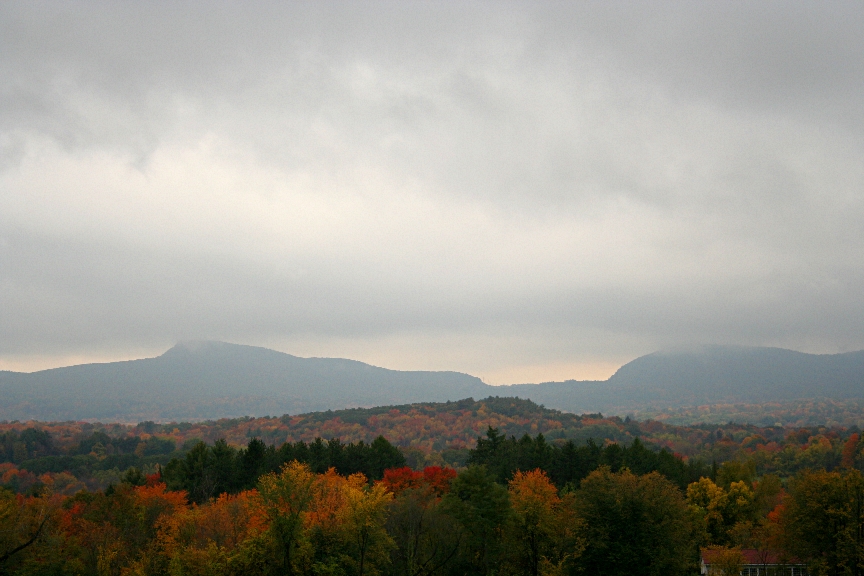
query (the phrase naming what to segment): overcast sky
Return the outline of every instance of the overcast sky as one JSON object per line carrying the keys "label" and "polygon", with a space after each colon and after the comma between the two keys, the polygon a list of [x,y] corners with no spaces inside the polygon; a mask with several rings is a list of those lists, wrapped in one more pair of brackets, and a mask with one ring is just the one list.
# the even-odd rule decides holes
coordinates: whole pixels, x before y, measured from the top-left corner
{"label": "overcast sky", "polygon": [[863,2],[494,2],[484,3],[0,2],[0,368],[23,370],[159,354],[179,340],[212,339],[271,347],[297,355],[350,357],[394,369],[459,369],[494,384],[608,376],[618,365],[656,349],[703,344],[765,345],[829,353],[864,349],[864,6]]}

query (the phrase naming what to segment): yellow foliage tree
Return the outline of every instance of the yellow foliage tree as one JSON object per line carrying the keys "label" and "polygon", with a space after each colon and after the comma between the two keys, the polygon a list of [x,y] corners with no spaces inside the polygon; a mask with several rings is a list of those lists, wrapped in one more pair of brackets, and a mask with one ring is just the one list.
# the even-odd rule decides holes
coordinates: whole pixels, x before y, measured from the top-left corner
{"label": "yellow foliage tree", "polygon": [[736,525],[753,521],[754,503],[754,491],[743,481],[731,482],[728,491],[714,483],[711,479],[703,477],[699,481],[689,484],[687,491],[687,498],[688,504],[697,510],[702,518],[710,543],[714,545],[727,545],[735,539]]}
{"label": "yellow foliage tree", "polygon": [[290,576],[307,571],[312,552],[305,528],[307,514],[314,498],[315,475],[311,471],[308,465],[293,461],[283,466],[279,474],[273,473],[266,474],[259,479],[258,488],[264,512],[269,521],[268,531],[280,560],[282,571]]}
{"label": "yellow foliage tree", "polygon": [[386,530],[387,506],[394,496],[380,483],[369,486],[364,475],[358,473],[350,476],[343,487],[345,503],[341,516],[343,530],[350,554],[355,574],[361,576],[368,574],[377,574],[378,568],[389,561],[388,551],[394,546],[394,542]]}

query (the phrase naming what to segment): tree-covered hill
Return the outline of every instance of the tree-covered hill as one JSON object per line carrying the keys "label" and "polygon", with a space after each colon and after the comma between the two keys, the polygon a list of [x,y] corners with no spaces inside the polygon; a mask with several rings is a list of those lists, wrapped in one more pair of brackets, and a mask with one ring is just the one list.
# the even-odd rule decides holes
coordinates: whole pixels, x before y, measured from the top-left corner
{"label": "tree-covered hill", "polygon": [[[811,564],[814,573],[824,565],[823,548],[861,533],[860,499],[864,485],[864,443],[856,429],[759,427],[751,425],[675,426],[659,422],[563,413],[524,400],[494,398],[323,412],[277,418],[254,418],[173,424],[5,423],[0,429],[0,511],[7,529],[0,545],[0,569],[15,574],[99,574],[108,560],[120,574],[145,566],[144,574],[163,574],[167,565],[187,573],[225,574],[282,573],[287,529],[303,543],[311,573],[357,573],[344,570],[366,555],[350,546],[369,541],[372,529],[382,545],[375,559],[381,574],[397,576],[412,567],[419,543],[443,574],[483,573],[480,565],[471,565],[491,542],[500,547],[484,565],[504,574],[546,574],[539,567],[573,561],[564,573],[600,573],[613,565],[615,574],[639,574],[642,558],[663,566],[663,573],[687,575],[696,569],[698,547],[709,546],[732,558],[742,548],[778,551]],[[832,567],[860,558],[860,548],[847,545]],[[531,530],[547,539],[541,548],[531,548]],[[107,561],[104,543],[115,546]],[[340,440],[336,434],[349,434],[358,440]],[[436,441],[452,441],[443,451]]]}
{"label": "tree-covered hill", "polygon": [[492,427],[504,438],[542,437],[550,445],[561,445],[571,440],[579,447],[592,441],[599,446],[614,444],[629,446],[638,438],[651,451],[667,450],[686,459],[720,463],[736,459],[752,460],[760,471],[787,476],[803,468],[835,468],[843,461],[846,444],[859,432],[857,427],[826,426],[790,427],[724,423],[707,425],[681,426],[653,420],[644,421],[593,414],[576,415],[543,407],[529,401],[510,398],[491,397],[480,400],[466,399],[455,402],[427,403],[319,412],[293,416],[226,419],[210,421],[160,424],[145,421],[136,425],[77,422],[48,423],[32,422],[0,423],[0,483],[23,488],[39,481],[42,474],[70,474],[60,478],[68,487],[82,483],[93,488],[116,482],[129,467],[151,470],[185,454],[200,442],[213,446],[221,440],[234,449],[243,449],[255,438],[266,446],[278,447],[288,443],[338,440],[343,444],[371,444],[379,437],[384,437],[401,452],[410,466],[445,465],[461,468],[468,462],[469,452]]}

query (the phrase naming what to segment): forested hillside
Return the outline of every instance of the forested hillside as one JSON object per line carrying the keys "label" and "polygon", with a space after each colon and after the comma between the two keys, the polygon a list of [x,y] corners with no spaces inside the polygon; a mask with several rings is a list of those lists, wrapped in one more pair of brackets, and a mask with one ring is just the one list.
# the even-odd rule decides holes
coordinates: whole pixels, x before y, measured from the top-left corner
{"label": "forested hillside", "polygon": [[864,428],[864,400],[856,399],[837,400],[821,398],[777,402],[741,403],[726,403],[707,404],[691,407],[656,409],[648,408],[629,411],[627,415],[640,420],[656,420],[671,424],[682,425],[704,424],[713,425],[722,425],[729,422],[753,424],[764,426],[805,427],[819,426]]}
{"label": "forested hillside", "polygon": [[[303,425],[303,434],[353,415],[353,425],[382,427],[378,418],[460,413],[485,422],[495,418],[511,430],[544,426],[565,434],[550,440],[540,433],[508,436],[491,426],[475,438],[457,467],[409,463],[405,453],[381,435],[371,441],[343,442],[336,438],[268,444],[255,437],[239,448],[219,439],[212,443],[188,439],[180,450],[173,450],[180,425],[169,431],[148,422],[138,426],[60,425],[20,430],[9,424],[3,435],[6,459],[30,458],[20,464],[4,463],[0,499],[0,571],[15,575],[50,574],[181,574],[222,575],[333,574],[359,576],[499,574],[508,576],[562,574],[692,575],[696,572],[699,549],[709,549],[733,568],[743,561],[740,548],[753,549],[790,563],[807,564],[813,573],[844,574],[843,568],[864,559],[854,540],[863,528],[864,444],[856,432],[842,429],[789,430],[748,427],[688,428],[557,413],[524,401],[490,398],[483,401],[310,415]],[[104,488],[89,488],[68,472],[46,472],[27,485],[29,465],[69,462],[56,454],[65,449],[93,464],[129,454],[138,459],[155,458],[144,470],[133,465]],[[682,456],[660,446],[665,440],[699,439],[701,452],[724,460]],[[569,430],[617,430],[623,441],[565,439]],[[251,418],[234,424],[261,424]]]}
{"label": "forested hillside", "polygon": [[80,488],[99,489],[118,482],[131,466],[148,473],[176,458],[182,458],[200,442],[211,447],[221,440],[233,450],[246,449],[253,439],[276,450],[287,443],[339,440],[340,445],[370,445],[379,437],[384,437],[399,451],[411,467],[438,466],[465,467],[470,451],[491,426],[504,438],[543,437],[546,444],[559,447],[571,440],[575,446],[586,446],[590,440],[602,448],[612,443],[625,447],[638,438],[651,452],[665,449],[689,463],[699,461],[706,465],[741,459],[753,462],[759,474],[774,473],[786,478],[807,467],[833,470],[842,464],[846,444],[856,437],[857,428],[817,426],[791,428],[733,424],[678,426],[656,421],[641,421],[592,414],[576,415],[548,409],[524,400],[491,397],[483,399],[322,412],[276,418],[246,418],[190,423],[156,424],[148,421],[137,425],[78,423],[52,423],[24,422],[0,424],[0,482],[22,492],[37,484],[54,483],[71,493]]}

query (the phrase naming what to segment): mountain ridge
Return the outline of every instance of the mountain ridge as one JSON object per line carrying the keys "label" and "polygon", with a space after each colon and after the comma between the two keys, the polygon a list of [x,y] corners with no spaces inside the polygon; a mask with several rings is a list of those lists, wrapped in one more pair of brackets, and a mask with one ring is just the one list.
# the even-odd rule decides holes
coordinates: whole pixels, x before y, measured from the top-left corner
{"label": "mountain ridge", "polygon": [[653,352],[624,364],[606,381],[571,381],[513,385],[506,387],[515,394],[567,411],[613,411],[624,413],[629,409],[650,407],[657,408],[690,406],[724,402],[786,401],[808,398],[826,398],[839,399],[864,398],[864,350],[835,354],[813,354],[772,347],[706,346],[701,348]]}
{"label": "mountain ridge", "polygon": [[331,408],[380,405],[394,399],[408,403],[428,399],[446,401],[484,392],[486,385],[476,377],[450,372],[400,372],[346,359],[303,358],[260,347],[205,341],[178,344],[157,357],[108,363],[86,364],[27,373],[13,373],[0,376],[0,419],[61,420],[65,419],[174,420],[306,412]]}
{"label": "mountain ridge", "polygon": [[355,360],[336,358],[304,358],[261,347],[210,341],[182,341],[157,357],[115,362],[83,364],[28,373],[0,371],[0,420],[113,420],[127,422],[148,420],[173,421],[304,413],[321,410],[426,402],[439,402],[491,396],[519,396],[558,410],[576,413],[626,413],[633,410],[684,407],[720,402],[784,401],[806,398],[864,398],[864,351],[819,356],[785,349],[720,346],[652,353],[627,362],[606,381],[583,380],[491,386],[476,377],[455,371],[402,371],[383,368]]}

